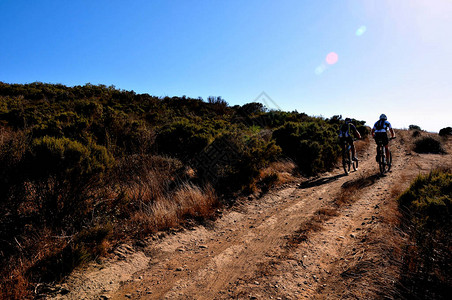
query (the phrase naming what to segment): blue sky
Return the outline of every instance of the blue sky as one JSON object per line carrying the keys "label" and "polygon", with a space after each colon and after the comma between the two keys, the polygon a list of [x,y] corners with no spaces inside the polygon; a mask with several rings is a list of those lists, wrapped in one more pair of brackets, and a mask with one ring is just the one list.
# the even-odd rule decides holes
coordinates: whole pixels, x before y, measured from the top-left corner
{"label": "blue sky", "polygon": [[[11,83],[28,83],[36,81],[64,84],[70,86],[88,83],[114,85],[118,88],[159,96],[183,96],[198,97],[221,96],[232,105],[264,100],[257,98],[264,91],[273,101],[266,101],[269,107],[327,117],[338,114],[364,120],[372,125],[381,113],[386,113],[394,127],[403,128],[415,123],[425,130],[436,131],[452,124],[452,0],[351,0],[209,1],[137,1],[68,1],[64,0],[46,1],[1,0],[0,5],[0,81]],[[337,54],[337,61],[326,62],[328,53]]]}

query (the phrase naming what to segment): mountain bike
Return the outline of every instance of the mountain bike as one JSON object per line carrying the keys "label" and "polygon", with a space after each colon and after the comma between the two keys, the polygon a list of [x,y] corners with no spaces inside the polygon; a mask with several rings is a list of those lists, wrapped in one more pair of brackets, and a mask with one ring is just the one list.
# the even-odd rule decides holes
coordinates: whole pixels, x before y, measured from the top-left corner
{"label": "mountain bike", "polygon": [[350,172],[351,167],[352,167],[355,172],[358,168],[358,161],[352,159],[351,146],[348,142],[343,142],[342,149],[342,165],[345,173],[347,176]]}
{"label": "mountain bike", "polygon": [[[380,174],[383,175],[388,172],[390,171],[392,164],[392,154],[390,150],[388,148],[388,157],[386,157],[385,147],[381,141],[377,141],[377,162],[378,160]],[[396,138],[391,138],[388,140],[392,140]]]}

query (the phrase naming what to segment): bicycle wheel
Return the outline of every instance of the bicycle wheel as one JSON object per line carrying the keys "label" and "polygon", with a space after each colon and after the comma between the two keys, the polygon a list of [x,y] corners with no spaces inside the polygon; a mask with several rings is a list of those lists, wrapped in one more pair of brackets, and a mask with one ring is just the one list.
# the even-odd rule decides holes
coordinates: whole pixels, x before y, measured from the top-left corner
{"label": "bicycle wheel", "polygon": [[390,150],[389,151],[388,153],[389,155],[387,159],[387,171],[385,172],[389,172],[391,168],[392,164],[392,154]]}
{"label": "bicycle wheel", "polygon": [[348,175],[350,171],[350,163],[348,159],[347,158],[343,158],[342,162],[344,171],[346,175]]}
{"label": "bicycle wheel", "polygon": [[380,150],[379,160],[378,164],[379,162],[379,166],[380,174],[382,175],[384,174],[386,170],[384,169],[386,168],[385,159],[384,149]]}
{"label": "bicycle wheel", "polygon": [[354,171],[357,171],[358,169],[358,160],[354,161],[356,160],[352,160],[352,166]]}
{"label": "bicycle wheel", "polygon": [[343,155],[342,162],[344,171],[346,175],[348,175],[350,171],[350,151],[349,148],[346,152],[346,150],[343,151]]}

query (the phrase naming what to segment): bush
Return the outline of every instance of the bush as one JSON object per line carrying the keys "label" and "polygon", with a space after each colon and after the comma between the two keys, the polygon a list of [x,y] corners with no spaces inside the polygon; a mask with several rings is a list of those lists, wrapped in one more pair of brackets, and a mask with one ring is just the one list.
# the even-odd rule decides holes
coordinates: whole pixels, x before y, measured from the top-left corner
{"label": "bush", "polygon": [[452,127],[445,127],[447,128],[443,128],[439,131],[439,135],[442,136],[448,136],[452,135]]}
{"label": "bush", "polygon": [[284,154],[295,162],[303,174],[309,175],[313,175],[319,172],[327,170],[333,167],[336,162],[339,155],[340,151],[336,138],[336,130],[331,126],[323,122],[319,123],[314,122],[300,123],[289,122],[285,125],[274,131],[273,136],[277,143],[282,149]]}
{"label": "bush", "polygon": [[219,192],[228,194],[245,189],[252,186],[261,169],[266,167],[270,162],[275,161],[279,156],[282,150],[271,139],[267,140],[254,136],[249,136],[242,134],[223,134],[218,137],[195,158],[194,163],[194,167],[197,171],[198,177],[202,180],[208,182],[214,186]]}
{"label": "bush", "polygon": [[414,130],[421,131],[421,128],[417,125],[409,125],[409,130]]}
{"label": "bush", "polygon": [[443,226],[452,221],[452,172],[434,171],[426,176],[419,175],[411,185],[409,189],[402,194],[398,199],[399,205],[408,210],[412,216],[416,219],[416,224],[422,227],[425,226],[433,228],[440,225]]}
{"label": "bush", "polygon": [[98,173],[101,173],[113,164],[113,158],[104,147],[91,143],[86,146],[79,142],[64,138],[58,138],[46,136],[33,140],[25,162],[28,172],[35,178],[45,178],[47,175],[68,176],[72,179],[80,179],[81,176],[87,176]]}
{"label": "bush", "polygon": [[428,153],[441,154],[445,153],[440,141],[432,137],[424,137],[415,141],[414,151],[418,153]]}
{"label": "bush", "polygon": [[452,174],[450,170],[440,171],[436,170],[425,176],[421,175],[417,177],[408,190],[401,195],[398,200],[400,208],[405,217],[405,227],[411,238],[410,244],[406,248],[402,267],[401,290],[402,298],[411,299],[447,299],[450,295],[450,278],[452,278],[452,237]]}
{"label": "bush", "polygon": [[208,127],[193,123],[185,119],[185,120],[178,121],[167,126],[165,126],[157,136],[155,146],[160,154],[164,154],[176,157],[186,162],[202,151],[209,143],[212,139],[213,133]]}
{"label": "bush", "polygon": [[416,138],[420,136],[421,134],[422,133],[418,130],[414,130],[416,131],[413,131],[412,136]]}

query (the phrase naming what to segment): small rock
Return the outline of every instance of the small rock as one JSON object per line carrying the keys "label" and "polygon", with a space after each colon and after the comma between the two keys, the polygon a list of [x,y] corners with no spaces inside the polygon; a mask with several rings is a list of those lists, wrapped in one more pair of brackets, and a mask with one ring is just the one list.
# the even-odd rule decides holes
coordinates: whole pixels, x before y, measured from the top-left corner
{"label": "small rock", "polygon": [[124,296],[127,298],[132,298],[132,295],[130,294],[125,294]]}
{"label": "small rock", "polygon": [[204,245],[200,245],[199,248],[202,249],[207,249],[208,247]]}
{"label": "small rock", "polygon": [[103,295],[99,297],[101,298],[99,299],[106,300],[111,299],[111,297],[107,295]]}
{"label": "small rock", "polygon": [[184,270],[182,269],[184,268],[179,267],[178,266],[175,270],[179,272]]}
{"label": "small rock", "polygon": [[259,285],[259,282],[257,281],[254,282],[255,285]]}
{"label": "small rock", "polygon": [[355,235],[354,234],[350,234],[351,239],[352,238],[355,238]]}

